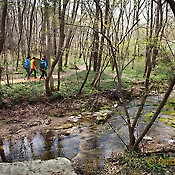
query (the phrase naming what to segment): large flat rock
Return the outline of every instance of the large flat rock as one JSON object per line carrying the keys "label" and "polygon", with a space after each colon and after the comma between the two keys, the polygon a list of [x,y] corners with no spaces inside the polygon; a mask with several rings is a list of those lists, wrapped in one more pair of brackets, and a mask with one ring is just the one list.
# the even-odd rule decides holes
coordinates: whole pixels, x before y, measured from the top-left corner
{"label": "large flat rock", "polygon": [[39,160],[31,161],[20,162],[10,163],[0,163],[0,175],[76,175],[76,173],[74,171],[71,161],[66,158],[64,158],[60,157],[60,158],[43,161]]}

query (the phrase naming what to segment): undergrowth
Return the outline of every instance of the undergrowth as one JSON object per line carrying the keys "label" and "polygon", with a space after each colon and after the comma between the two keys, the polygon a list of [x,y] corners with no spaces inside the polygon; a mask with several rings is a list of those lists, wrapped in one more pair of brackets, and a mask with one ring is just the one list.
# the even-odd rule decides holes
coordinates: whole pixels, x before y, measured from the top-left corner
{"label": "undergrowth", "polygon": [[146,174],[154,175],[155,174],[160,175],[158,174],[162,175],[166,174],[173,175],[173,174],[175,170],[174,165],[175,158],[173,154],[166,154],[162,153],[161,155],[155,154],[154,153],[149,156],[143,155],[142,156],[135,152],[129,153],[126,152],[122,154],[115,156],[115,158],[106,161],[105,168],[102,173],[104,175],[111,175],[122,174],[120,175],[128,174],[135,175],[135,174],[139,175]]}
{"label": "undergrowth", "polygon": [[[1,106],[5,103],[13,103],[26,101],[29,102],[34,102],[39,101],[44,98],[46,98],[45,95],[45,89],[44,82],[42,81],[37,81],[35,82],[29,82],[23,83],[13,84],[9,86],[5,85],[1,85],[0,92],[1,96],[0,105]],[[64,96],[68,98],[76,94],[79,90],[83,82],[86,75],[87,71],[83,71],[72,75],[68,77],[63,77],[61,81],[61,87],[59,92],[54,90],[52,99],[57,99],[61,96],[60,95]],[[92,71],[91,70],[86,83],[83,89],[83,93],[91,94],[96,93],[97,93],[106,89],[115,89],[117,84],[117,79],[115,79],[115,75],[114,72],[108,73],[106,73],[109,72],[109,68],[108,66],[107,70],[108,71],[102,74],[100,81],[96,89],[92,89],[92,84],[95,74],[96,73]],[[143,73],[144,69],[142,63],[143,62],[138,63],[133,70],[130,65],[124,70],[122,78],[122,84],[123,88],[127,88],[133,86],[131,79],[144,80]],[[154,68],[153,73],[151,79],[156,82],[166,81],[167,80],[171,77],[170,68],[167,68],[161,64],[161,66],[159,65]],[[55,81],[55,88],[57,84],[57,81]],[[70,70],[65,70],[68,71]]]}

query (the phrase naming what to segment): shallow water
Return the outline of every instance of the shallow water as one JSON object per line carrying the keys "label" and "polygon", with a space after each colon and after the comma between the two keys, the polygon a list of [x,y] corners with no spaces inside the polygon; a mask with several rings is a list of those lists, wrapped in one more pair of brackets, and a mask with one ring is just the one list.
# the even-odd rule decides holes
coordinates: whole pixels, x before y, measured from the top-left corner
{"label": "shallow water", "polygon": [[[72,160],[73,164],[80,174],[86,173],[93,174],[98,174],[99,170],[103,168],[106,159],[122,151],[125,147],[121,140],[117,137],[116,132],[118,131],[123,140],[127,143],[128,139],[128,129],[126,125],[125,125],[121,116],[125,114],[119,114],[123,109],[122,107],[118,107],[118,112],[109,119],[107,121],[105,124],[96,124],[95,119],[91,116],[80,118],[77,117],[76,121],[77,125],[69,129],[69,134],[67,135],[60,134],[58,131],[49,131],[46,133],[37,133],[34,137],[30,139],[26,137],[20,140],[16,141],[12,139],[8,140],[8,139],[3,140],[0,146],[0,162],[11,162],[29,160],[39,159],[44,160],[52,159],[58,157],[66,157]],[[164,139],[162,136],[161,140],[163,143],[168,142],[168,140],[172,139],[172,135],[168,133],[174,128],[172,128],[157,121],[156,123],[149,133],[153,136],[157,137],[161,135],[161,130],[165,136]],[[152,112],[156,107],[156,105],[159,101],[159,97],[150,97],[144,109],[144,113]],[[140,100],[137,99],[132,101],[127,104],[130,115],[133,116],[136,114]],[[145,125],[145,122],[141,121],[137,127],[138,131],[136,134],[136,137]]]}

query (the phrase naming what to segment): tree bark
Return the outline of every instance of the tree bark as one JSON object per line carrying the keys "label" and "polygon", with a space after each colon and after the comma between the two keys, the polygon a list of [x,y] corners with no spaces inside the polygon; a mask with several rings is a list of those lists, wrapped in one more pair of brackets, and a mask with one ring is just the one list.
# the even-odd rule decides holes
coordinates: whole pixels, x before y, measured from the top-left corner
{"label": "tree bark", "polygon": [[168,99],[170,94],[172,91],[175,84],[175,75],[174,73],[173,78],[165,95],[159,106],[154,114],[152,118],[148,124],[145,128],[142,133],[136,141],[132,148],[132,150],[135,150],[138,146],[141,141],[146,134],[154,123],[161,111]]}
{"label": "tree bark", "polygon": [[[103,52],[104,43],[105,39],[103,35],[102,34],[100,45],[98,58],[97,63],[97,68],[94,78],[92,85],[95,89],[96,88],[101,76],[103,71],[100,72],[101,65]],[[108,22],[109,8],[110,8],[109,5],[109,0],[106,0],[105,16],[105,21],[103,26],[103,24],[102,11],[100,7],[101,6],[97,7],[101,10],[98,11],[100,11],[101,23],[101,31],[105,36],[106,34]]]}
{"label": "tree bark", "polygon": [[30,17],[30,29],[29,34],[28,47],[28,55],[30,55],[31,47],[31,40],[32,36],[33,24],[33,16],[36,3],[36,0],[34,0],[34,1],[31,12]]}
{"label": "tree bark", "polygon": [[[69,51],[72,43],[73,37],[74,39],[74,35],[75,31],[74,33],[73,29],[70,29],[68,35],[68,36],[65,43],[66,43],[65,46],[66,53],[65,56],[65,61],[64,66],[67,66],[68,61]],[[74,0],[74,3],[72,12],[72,16],[71,25],[75,23],[76,18],[78,9],[80,2],[79,0],[77,1],[78,0]]]}
{"label": "tree bark", "polygon": [[94,28],[93,33],[94,39],[93,44],[94,42],[92,50],[93,55],[93,59],[94,65],[93,63],[93,68],[95,72],[97,71],[97,67],[99,52],[99,26],[98,28],[99,23],[99,19],[100,9],[99,0],[94,0],[96,4],[96,15],[94,21]]}
{"label": "tree bark", "polygon": [[173,0],[166,0],[170,6],[174,15],[175,18],[175,1]]}
{"label": "tree bark", "polygon": [[[55,59],[52,64],[47,77],[45,82],[46,94],[47,96],[51,96],[52,94],[52,93],[51,89],[49,85],[49,81],[52,75],[54,69],[57,63],[62,59],[63,51],[64,49],[63,48],[65,35],[64,33],[65,17],[65,13],[67,5],[69,1],[70,0],[64,0],[63,4],[63,8],[60,12],[59,17],[60,15],[60,36],[58,50],[57,55]],[[60,86],[60,68],[59,66],[58,75],[58,85],[57,89],[59,90]],[[59,2],[61,6],[61,0]]]}
{"label": "tree bark", "polygon": [[[170,94],[172,91],[175,84],[175,74],[173,74],[173,77],[168,88],[166,93],[165,94],[163,99],[157,109],[150,121],[145,128],[139,137],[135,142],[133,146],[132,145],[132,150],[137,150],[137,148],[139,144],[142,140],[143,138],[147,133],[154,123],[160,113],[162,109],[166,103],[170,95]],[[175,2],[173,7],[171,6],[172,11],[175,10],[174,7],[175,9]],[[175,13],[173,12],[174,13],[174,17],[175,17]],[[133,124],[132,128],[133,130],[133,126],[134,126]]]}
{"label": "tree bark", "polygon": [[1,54],[3,47],[5,39],[5,24],[7,12],[7,0],[2,0],[1,4],[2,4],[0,7],[0,14],[1,12],[0,17],[0,54]]}
{"label": "tree bark", "polygon": [[[7,0],[3,0],[2,3],[2,5],[0,7],[0,55],[1,53],[2,52],[5,39],[5,26],[6,22],[7,8]],[[0,89],[1,87],[1,80],[3,69],[0,64]],[[0,90],[0,103],[2,100],[2,95]],[[2,153],[2,159],[4,158]]]}

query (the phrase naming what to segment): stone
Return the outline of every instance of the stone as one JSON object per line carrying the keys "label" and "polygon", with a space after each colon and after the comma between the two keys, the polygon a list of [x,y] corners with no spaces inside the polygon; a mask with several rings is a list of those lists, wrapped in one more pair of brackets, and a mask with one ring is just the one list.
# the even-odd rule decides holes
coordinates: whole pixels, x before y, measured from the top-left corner
{"label": "stone", "polygon": [[144,135],[143,140],[150,141],[154,140],[153,139],[153,138],[149,136],[145,136]]}
{"label": "stone", "polygon": [[20,162],[10,163],[0,163],[0,174],[3,175],[42,175],[50,175],[56,173],[56,174],[67,175],[76,175],[71,162],[69,159],[61,157],[54,159],[43,161],[39,160],[31,161]]}

